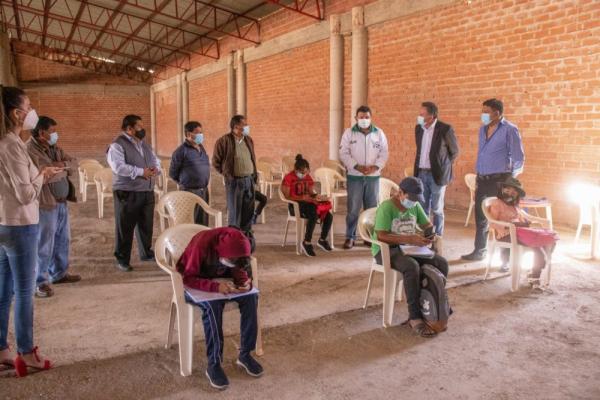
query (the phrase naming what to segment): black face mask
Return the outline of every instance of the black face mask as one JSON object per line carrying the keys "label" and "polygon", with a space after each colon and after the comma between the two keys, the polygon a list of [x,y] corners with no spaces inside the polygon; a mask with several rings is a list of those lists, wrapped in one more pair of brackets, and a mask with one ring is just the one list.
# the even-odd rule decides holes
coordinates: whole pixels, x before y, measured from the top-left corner
{"label": "black face mask", "polygon": [[137,131],[134,133],[135,137],[139,139],[140,140],[144,139],[144,138],[146,134],[145,129],[140,129],[142,130]]}
{"label": "black face mask", "polygon": [[518,197],[509,195],[504,193],[500,187],[497,194],[497,197],[507,204],[513,206],[511,205],[515,205],[518,201]]}

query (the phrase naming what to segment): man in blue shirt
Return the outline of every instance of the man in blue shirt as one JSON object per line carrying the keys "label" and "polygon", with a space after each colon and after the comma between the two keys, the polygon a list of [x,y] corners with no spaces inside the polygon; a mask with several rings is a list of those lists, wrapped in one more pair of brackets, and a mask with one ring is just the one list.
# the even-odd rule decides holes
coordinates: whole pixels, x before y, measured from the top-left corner
{"label": "man in blue shirt", "polygon": [[[208,191],[208,187],[210,180],[210,162],[206,151],[203,146],[204,136],[202,129],[202,125],[196,121],[191,121],[186,123],[184,127],[186,139],[172,154],[169,175],[179,186],[180,190],[191,192],[201,197],[204,201],[209,202]],[[198,206],[195,211],[195,223],[208,226],[208,215]]]}
{"label": "man in blue shirt", "polygon": [[463,260],[476,261],[483,260],[486,256],[486,252],[488,229],[488,222],[482,210],[482,202],[487,197],[495,197],[498,192],[498,185],[510,176],[515,177],[522,173],[524,164],[524,153],[520,134],[517,127],[503,117],[503,104],[500,100],[493,98],[483,102],[483,106],[481,118],[483,124],[479,131],[479,143],[476,167],[477,173],[477,187],[475,197],[476,233],[473,252],[462,256]]}

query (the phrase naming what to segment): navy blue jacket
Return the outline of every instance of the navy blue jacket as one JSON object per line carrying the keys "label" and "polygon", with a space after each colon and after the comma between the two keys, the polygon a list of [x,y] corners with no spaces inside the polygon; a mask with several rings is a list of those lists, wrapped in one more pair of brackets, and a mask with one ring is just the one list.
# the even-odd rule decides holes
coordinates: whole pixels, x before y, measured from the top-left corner
{"label": "navy blue jacket", "polygon": [[169,172],[169,176],[184,189],[192,189],[207,188],[210,177],[210,163],[209,158],[203,146],[199,144],[199,149],[195,149],[187,140],[175,150],[172,156]]}

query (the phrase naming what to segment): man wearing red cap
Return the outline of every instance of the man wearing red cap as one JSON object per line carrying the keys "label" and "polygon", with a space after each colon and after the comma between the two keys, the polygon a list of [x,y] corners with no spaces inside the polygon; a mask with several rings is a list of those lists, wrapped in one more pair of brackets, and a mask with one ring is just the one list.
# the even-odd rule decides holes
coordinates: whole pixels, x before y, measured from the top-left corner
{"label": "man wearing red cap", "polygon": [[[248,238],[238,229],[225,227],[202,231],[193,237],[177,264],[177,270],[182,274],[184,286],[208,292],[218,292],[224,294],[234,294],[248,292],[252,287],[252,279],[249,275],[251,248]],[[222,327],[222,316],[224,307],[228,299],[197,302],[202,310],[202,319],[204,328],[208,363],[206,374],[212,386],[219,389],[225,389],[229,384],[226,374],[222,368],[224,343]],[[231,299],[238,303],[241,315],[241,340],[240,353],[236,363],[245,369],[248,374],[258,378],[263,372],[262,366],[249,354],[255,350],[258,330],[257,313],[258,295],[253,293]],[[215,278],[231,279],[231,282],[218,282]]]}

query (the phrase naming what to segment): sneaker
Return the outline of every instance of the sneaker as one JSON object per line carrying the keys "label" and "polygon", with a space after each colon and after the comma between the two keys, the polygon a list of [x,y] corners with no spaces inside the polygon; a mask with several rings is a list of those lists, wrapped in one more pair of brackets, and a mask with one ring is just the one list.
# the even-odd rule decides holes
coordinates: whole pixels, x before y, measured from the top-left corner
{"label": "sneaker", "polygon": [[469,261],[480,261],[485,259],[486,255],[486,251],[484,250],[474,250],[474,251],[468,254],[464,255],[461,256],[461,259]]}
{"label": "sneaker", "polygon": [[315,257],[316,255],[316,253],[314,251],[312,244],[307,244],[303,242],[302,243],[301,248],[303,253],[307,256],[310,257]]}
{"label": "sneaker", "polygon": [[36,287],[35,296],[41,298],[47,298],[53,296],[53,290],[50,285],[44,283],[39,286]]}
{"label": "sneaker", "polygon": [[241,367],[244,368],[248,375],[255,377],[260,377],[264,372],[263,368],[252,356],[248,354],[249,355],[241,356],[237,359],[236,364]]}
{"label": "sneaker", "polygon": [[119,261],[115,264],[116,268],[123,272],[129,272],[133,270],[131,266],[127,263]]}
{"label": "sneaker", "polygon": [[333,250],[328,241],[323,239],[319,239],[317,243],[318,247],[319,247],[325,251],[330,252]]}
{"label": "sneaker", "polygon": [[352,239],[346,239],[343,246],[344,249],[349,250],[347,249],[352,249],[354,245],[354,240]]}
{"label": "sneaker", "polygon": [[220,364],[217,364],[213,366],[209,365],[206,371],[206,375],[209,381],[211,386],[217,389],[222,390],[226,389],[228,387],[229,383],[228,379],[225,373]]}
{"label": "sneaker", "polygon": [[51,283],[56,284],[69,283],[73,283],[77,282],[81,280],[81,276],[80,275],[70,274],[66,274],[61,278]]}

